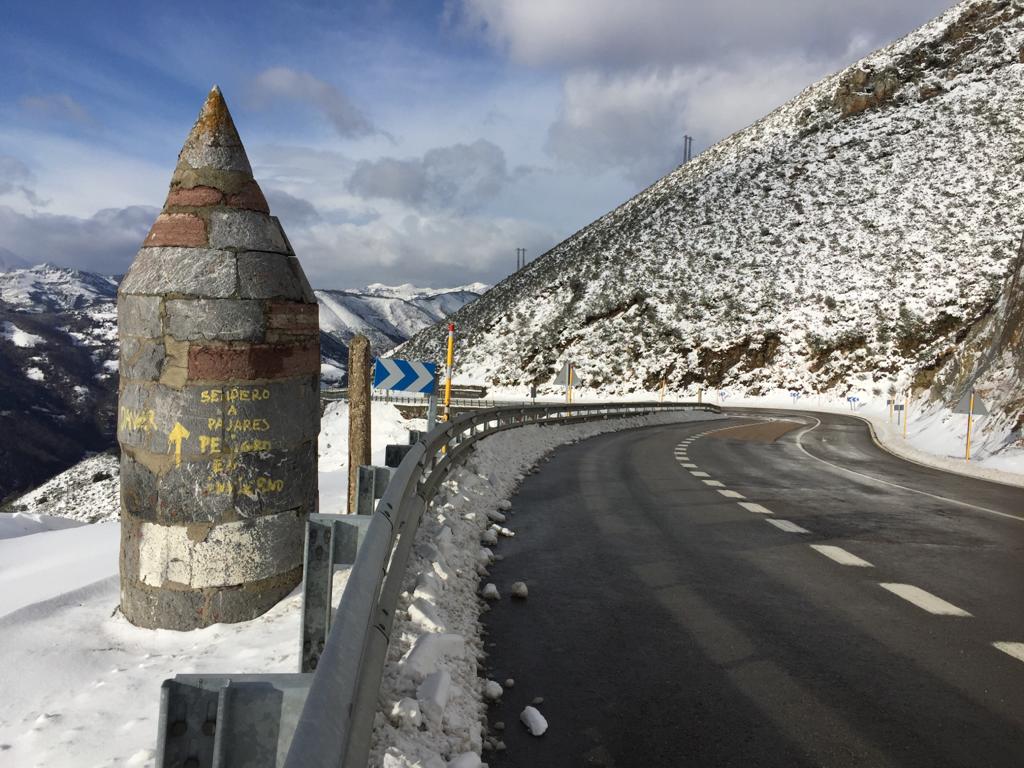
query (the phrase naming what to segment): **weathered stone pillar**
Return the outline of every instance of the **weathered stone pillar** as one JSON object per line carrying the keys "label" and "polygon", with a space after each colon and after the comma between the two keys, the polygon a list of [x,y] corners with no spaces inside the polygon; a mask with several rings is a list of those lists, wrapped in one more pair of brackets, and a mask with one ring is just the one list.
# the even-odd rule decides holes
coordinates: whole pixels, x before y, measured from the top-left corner
{"label": "weathered stone pillar", "polygon": [[349,343],[348,384],[349,418],[348,490],[348,511],[351,515],[356,512],[356,490],[359,465],[371,465],[371,421],[370,378],[371,366],[370,347],[368,339],[360,335],[352,338]]}
{"label": "weathered stone pillar", "polygon": [[138,626],[186,630],[215,623],[248,620],[264,613],[301,580],[305,518],[316,508],[320,357],[317,301],[277,219],[271,216],[220,91],[213,88],[179,156],[165,204],[118,291],[118,322],[121,347],[118,434],[121,450],[121,610]]}

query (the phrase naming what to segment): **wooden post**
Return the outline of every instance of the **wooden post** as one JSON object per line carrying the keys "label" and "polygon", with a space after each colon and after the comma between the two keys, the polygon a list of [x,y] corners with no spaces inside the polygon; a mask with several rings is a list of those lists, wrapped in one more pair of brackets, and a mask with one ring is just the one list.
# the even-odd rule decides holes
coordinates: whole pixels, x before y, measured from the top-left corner
{"label": "wooden post", "polygon": [[356,494],[358,471],[358,466],[371,464],[371,453],[370,348],[368,338],[360,335],[352,338],[349,344],[348,384],[349,408],[348,494],[348,512],[354,515],[356,507]]}

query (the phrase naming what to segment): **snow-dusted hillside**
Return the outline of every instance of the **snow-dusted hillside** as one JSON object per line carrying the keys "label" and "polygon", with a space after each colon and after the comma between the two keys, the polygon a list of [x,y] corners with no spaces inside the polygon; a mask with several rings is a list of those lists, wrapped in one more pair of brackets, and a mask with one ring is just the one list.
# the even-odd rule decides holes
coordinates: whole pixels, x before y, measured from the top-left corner
{"label": "snow-dusted hillside", "polygon": [[[676,393],[711,386],[755,394],[777,389],[862,393],[875,397],[912,388],[920,396],[975,324],[998,300],[1024,225],[1020,160],[1024,155],[1024,27],[1022,3],[969,0],[898,42],[817,83],[761,121],[719,143],[559,245],[458,313],[460,378],[510,386],[549,381],[564,359],[576,362],[580,385],[609,395],[656,389],[664,378]],[[409,356],[441,357],[444,329],[436,327],[416,336],[401,352]],[[1020,440],[1018,414],[1009,414],[1004,424],[1003,442]],[[937,388],[931,394],[951,401],[957,393]]]}
{"label": "snow-dusted hillside", "polygon": [[[486,285],[475,283],[470,285],[447,289],[425,289],[407,285],[390,287],[374,283],[362,290],[315,290],[320,307],[320,326],[322,333],[339,343],[338,349],[346,349],[350,339],[359,333],[369,338],[374,354],[383,354],[424,328],[433,325],[475,299],[487,289]],[[322,375],[325,380],[340,379],[344,374],[346,360],[337,353],[331,354],[326,344]]]}
{"label": "snow-dusted hillside", "polygon": [[104,450],[112,444],[117,382],[116,311],[116,280],[99,275],[45,265],[0,273],[0,429],[5,437],[0,443],[0,464],[6,470],[0,478],[0,500],[12,492],[32,487],[81,458],[83,452]]}

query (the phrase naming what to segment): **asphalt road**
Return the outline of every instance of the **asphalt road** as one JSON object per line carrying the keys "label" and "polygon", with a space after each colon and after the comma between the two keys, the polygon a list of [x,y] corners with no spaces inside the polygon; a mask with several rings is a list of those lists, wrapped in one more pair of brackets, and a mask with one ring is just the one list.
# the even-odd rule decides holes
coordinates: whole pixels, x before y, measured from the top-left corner
{"label": "asphalt road", "polygon": [[[744,766],[919,766],[1024,767],[1024,489],[956,476],[905,462],[875,447],[862,421],[832,414],[780,414],[789,424],[770,424],[743,417],[613,433],[559,449],[513,498],[515,538],[503,541],[491,576],[505,597],[485,615],[490,678],[517,682],[490,711],[491,733],[508,747],[485,756],[490,766]],[[519,712],[536,698],[551,727],[543,737],[532,737],[519,722]],[[512,582],[528,582],[528,601],[508,599]]]}

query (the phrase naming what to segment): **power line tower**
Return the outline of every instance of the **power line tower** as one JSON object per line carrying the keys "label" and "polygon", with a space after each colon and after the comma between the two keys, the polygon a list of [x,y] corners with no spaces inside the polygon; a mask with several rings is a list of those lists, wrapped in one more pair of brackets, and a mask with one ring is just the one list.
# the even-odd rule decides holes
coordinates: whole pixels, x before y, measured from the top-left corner
{"label": "power line tower", "polygon": [[683,163],[686,164],[692,159],[692,144],[693,140],[691,136],[687,135],[684,135]]}
{"label": "power line tower", "polygon": [[516,270],[518,271],[524,267],[526,263],[526,248],[516,248],[517,265]]}

